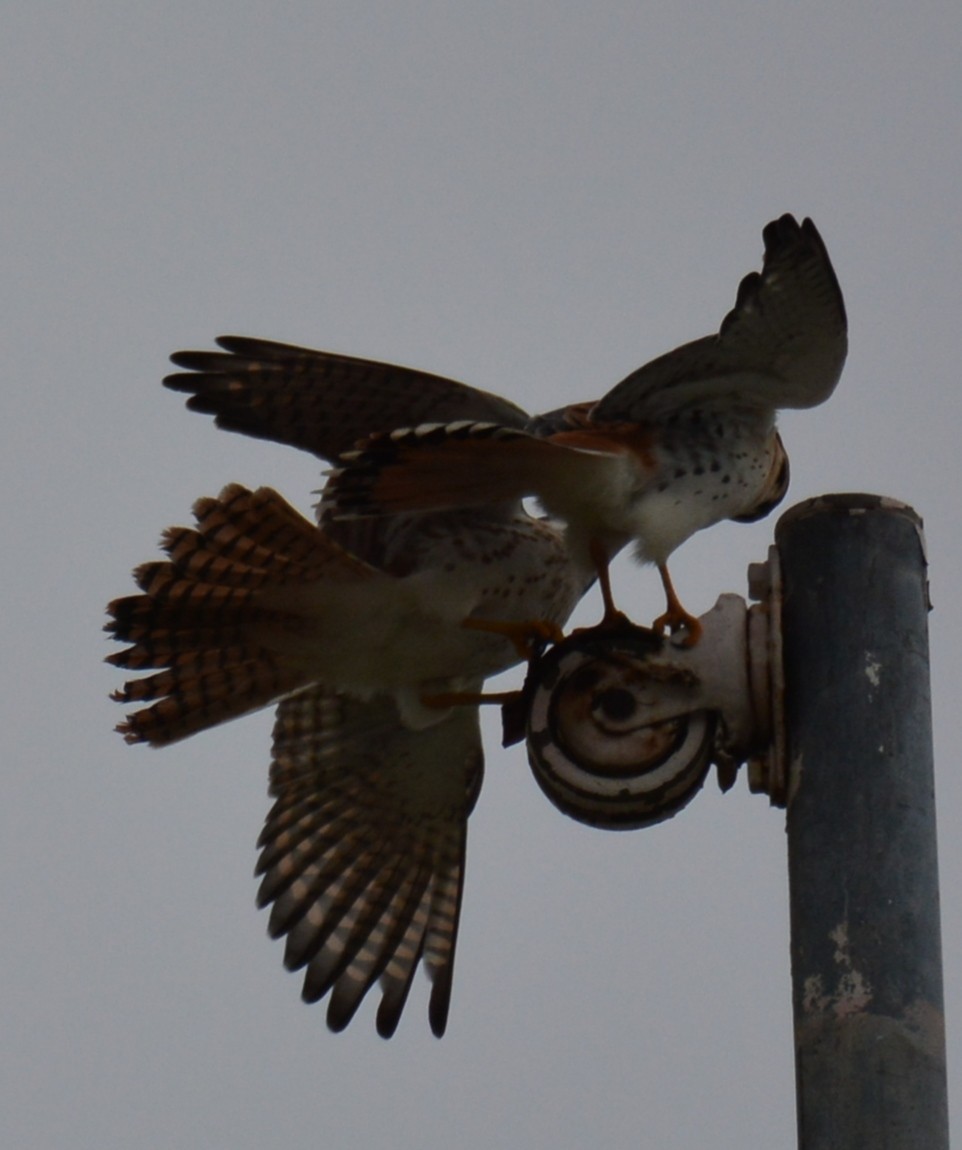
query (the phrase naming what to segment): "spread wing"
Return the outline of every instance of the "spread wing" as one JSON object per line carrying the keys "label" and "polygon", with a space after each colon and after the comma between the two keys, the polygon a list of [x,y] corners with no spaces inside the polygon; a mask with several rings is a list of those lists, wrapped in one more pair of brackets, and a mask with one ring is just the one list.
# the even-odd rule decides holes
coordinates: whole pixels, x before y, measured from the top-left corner
{"label": "spread wing", "polygon": [[825,247],[811,219],[799,224],[787,214],[764,228],[765,253],[762,271],[743,278],[734,307],[716,334],[679,347],[636,370],[594,405],[578,404],[529,419],[523,431],[467,421],[405,429],[369,439],[358,452],[345,452],[323,498],[332,518],[486,504],[532,494],[567,518],[590,505],[596,494],[614,491],[623,477],[618,459],[631,452],[643,462],[661,427],[686,410],[704,406],[772,412],[780,408],[813,406],[828,399],[840,376],[847,352],[847,323],[842,295]]}
{"label": "spread wing", "polygon": [[304,968],[303,998],[313,1003],[330,993],[326,1021],[335,1032],[347,1026],[368,991],[379,982],[382,995],[375,1024],[383,1038],[394,1034],[419,962],[432,982],[428,1015],[433,1033],[441,1037],[447,1022],[464,873],[466,823],[482,783],[483,759],[476,706],[456,708],[442,722],[421,731],[403,727],[392,700],[384,695],[365,702],[314,686],[283,700],[276,711],[270,789],[275,801],[259,841],[260,906],[272,905],[268,931],[272,937],[286,936],[285,964],[291,970]]}
{"label": "spread wing", "polygon": [[820,404],[830,396],[840,376],[847,352],[847,322],[842,294],[823,241],[810,218],[800,224],[789,214],[767,225],[763,232],[765,250],[762,272],[753,272],[742,280],[733,310],[725,317],[718,333],[682,346],[637,369],[602,398],[589,413],[593,422],[628,420],[641,423],[660,421],[683,406],[715,402],[733,402],[766,409],[805,408]]}
{"label": "spread wing", "polygon": [[322,494],[321,510],[324,521],[354,523],[353,517],[395,515],[402,512],[442,511],[470,507],[488,507],[492,514],[511,507],[526,495],[538,496],[547,506],[564,508],[569,514],[591,504],[596,492],[616,484],[624,445],[607,434],[573,431],[561,438],[546,439],[517,429],[461,421],[444,425],[432,424],[371,437],[357,449],[343,455]]}
{"label": "spread wing", "polygon": [[217,426],[256,437],[294,446],[331,461],[366,435],[430,421],[467,420],[494,422],[507,426],[524,427],[528,414],[506,399],[442,377],[407,368],[279,343],[237,336],[221,336],[215,341],[222,351],[180,351],[171,356],[173,364],[188,370],[166,376],[164,386],[190,395],[187,408],[214,415]]}

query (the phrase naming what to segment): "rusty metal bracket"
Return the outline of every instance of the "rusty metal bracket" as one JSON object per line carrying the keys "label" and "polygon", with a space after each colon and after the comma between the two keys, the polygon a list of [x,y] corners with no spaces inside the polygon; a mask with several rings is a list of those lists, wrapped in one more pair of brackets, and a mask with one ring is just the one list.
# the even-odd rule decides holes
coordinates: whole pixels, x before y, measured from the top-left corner
{"label": "rusty metal bracket", "polygon": [[749,576],[752,606],[735,594],[722,594],[712,609],[700,617],[703,632],[695,647],[627,623],[578,630],[531,662],[520,702],[530,765],[542,790],[566,815],[606,829],[633,829],[670,818],[700,790],[712,762],[725,791],[734,783],[739,767],[747,761],[750,789],[769,794],[773,804],[785,805],[785,769],[780,617],[781,587],[777,555],[773,548],[766,563],[752,565]]}

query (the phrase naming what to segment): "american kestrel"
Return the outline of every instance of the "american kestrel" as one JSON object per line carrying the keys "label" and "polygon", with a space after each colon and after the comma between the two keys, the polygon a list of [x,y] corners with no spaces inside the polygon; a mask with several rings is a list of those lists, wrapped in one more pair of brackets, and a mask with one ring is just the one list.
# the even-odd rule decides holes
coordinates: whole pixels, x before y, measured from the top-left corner
{"label": "american kestrel", "polygon": [[[272,904],[269,933],[286,937],[285,964],[306,970],[302,997],[313,1002],[329,993],[327,1020],[333,1030],[347,1025],[371,986],[381,984],[377,1031],[390,1037],[398,1023],[416,969],[422,960],[432,983],[428,1020],[435,1035],[445,1032],[464,869],[466,822],[481,785],[483,762],[477,706],[446,706],[452,698],[476,695],[486,677],[519,661],[518,642],[531,625],[560,628],[593,578],[593,570],[572,562],[558,524],[529,516],[516,499],[492,507],[346,523],[311,523],[272,490],[231,486],[194,506],[194,526],[168,529],[161,540],[167,559],[143,565],[134,573],[142,593],[112,601],[107,631],[130,647],[108,658],[115,665],[150,674],[130,680],[114,697],[141,705],[118,728],[128,741],[162,745],[277,701],[270,788],[275,801],[261,837],[259,906]],[[218,341],[224,352],[179,352],[173,362],[192,371],[168,377],[167,386],[193,393],[187,406],[214,414],[219,425],[307,449],[329,460],[365,433],[434,414],[523,424],[528,417],[508,401],[420,372],[267,342],[228,336]]]}
{"label": "american kestrel", "polygon": [[666,567],[668,556],[693,533],[724,519],[753,520],[767,513],[783,498],[788,482],[788,459],[774,423],[777,409],[811,407],[826,401],[839,379],[847,352],[847,325],[842,295],[824,245],[813,223],[785,215],[764,228],[764,267],[742,279],[734,307],[715,334],[681,346],[636,370],[597,402],[574,405],[530,421],[524,429],[491,421],[434,422],[373,437],[360,449],[344,454],[323,498],[333,518],[492,505],[524,496],[537,496],[546,509],[566,521],[568,544],[577,562],[597,564],[608,618],[615,614],[606,575],[608,561],[631,540],[639,561],[656,563],[666,592],[667,610],[654,626],[686,629],[688,643],[696,642],[701,629],[676,598]]}

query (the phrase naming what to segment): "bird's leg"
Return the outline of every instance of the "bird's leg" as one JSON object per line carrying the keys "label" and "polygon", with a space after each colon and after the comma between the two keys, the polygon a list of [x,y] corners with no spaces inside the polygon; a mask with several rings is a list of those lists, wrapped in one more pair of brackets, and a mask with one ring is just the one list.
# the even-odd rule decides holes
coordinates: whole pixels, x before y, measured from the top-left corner
{"label": "bird's leg", "polygon": [[[539,646],[544,642],[559,643],[565,638],[562,629],[556,624],[547,620],[508,621],[473,617],[462,619],[461,627],[502,636],[511,642],[522,659],[528,661],[534,657]],[[495,693],[471,692],[444,692],[421,695],[421,703],[429,708],[447,709],[454,706],[468,706],[486,704],[505,705],[516,701],[519,695],[518,691]]]}
{"label": "bird's leg", "polygon": [[499,635],[509,640],[521,658],[526,661],[531,659],[539,645],[544,642],[559,643],[565,636],[561,628],[548,620],[539,619],[519,621],[509,621],[472,617],[462,620],[461,627]]}
{"label": "bird's leg", "polygon": [[628,622],[627,617],[615,607],[613,597],[610,580],[609,567],[610,560],[606,549],[600,541],[592,539],[589,545],[590,555],[596,570],[600,589],[603,597],[604,613],[603,618],[599,626],[619,627]]}
{"label": "bird's leg", "polygon": [[473,706],[485,704],[505,705],[518,699],[519,691],[494,693],[470,692],[444,692],[421,695],[420,700],[423,705],[430,708],[447,709],[456,706]]}
{"label": "bird's leg", "polygon": [[701,636],[703,629],[699,620],[684,609],[673,587],[666,564],[658,564],[658,569],[662,582],[667,602],[667,610],[652,623],[652,629],[661,633],[667,626],[672,633],[684,627],[687,633],[683,641],[683,646],[692,647],[697,644]]}

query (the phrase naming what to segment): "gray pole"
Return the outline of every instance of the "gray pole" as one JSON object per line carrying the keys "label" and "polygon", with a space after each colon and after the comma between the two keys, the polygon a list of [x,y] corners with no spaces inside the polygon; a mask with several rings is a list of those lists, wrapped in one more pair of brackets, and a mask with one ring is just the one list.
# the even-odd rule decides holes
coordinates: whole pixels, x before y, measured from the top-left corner
{"label": "gray pole", "polygon": [[787,818],[799,1146],[801,1150],[941,1150],[949,1147],[926,615],[928,606],[921,522],[911,509],[873,495],[827,496],[796,506],[782,518],[775,533],[784,584],[783,623],[790,794]]}

